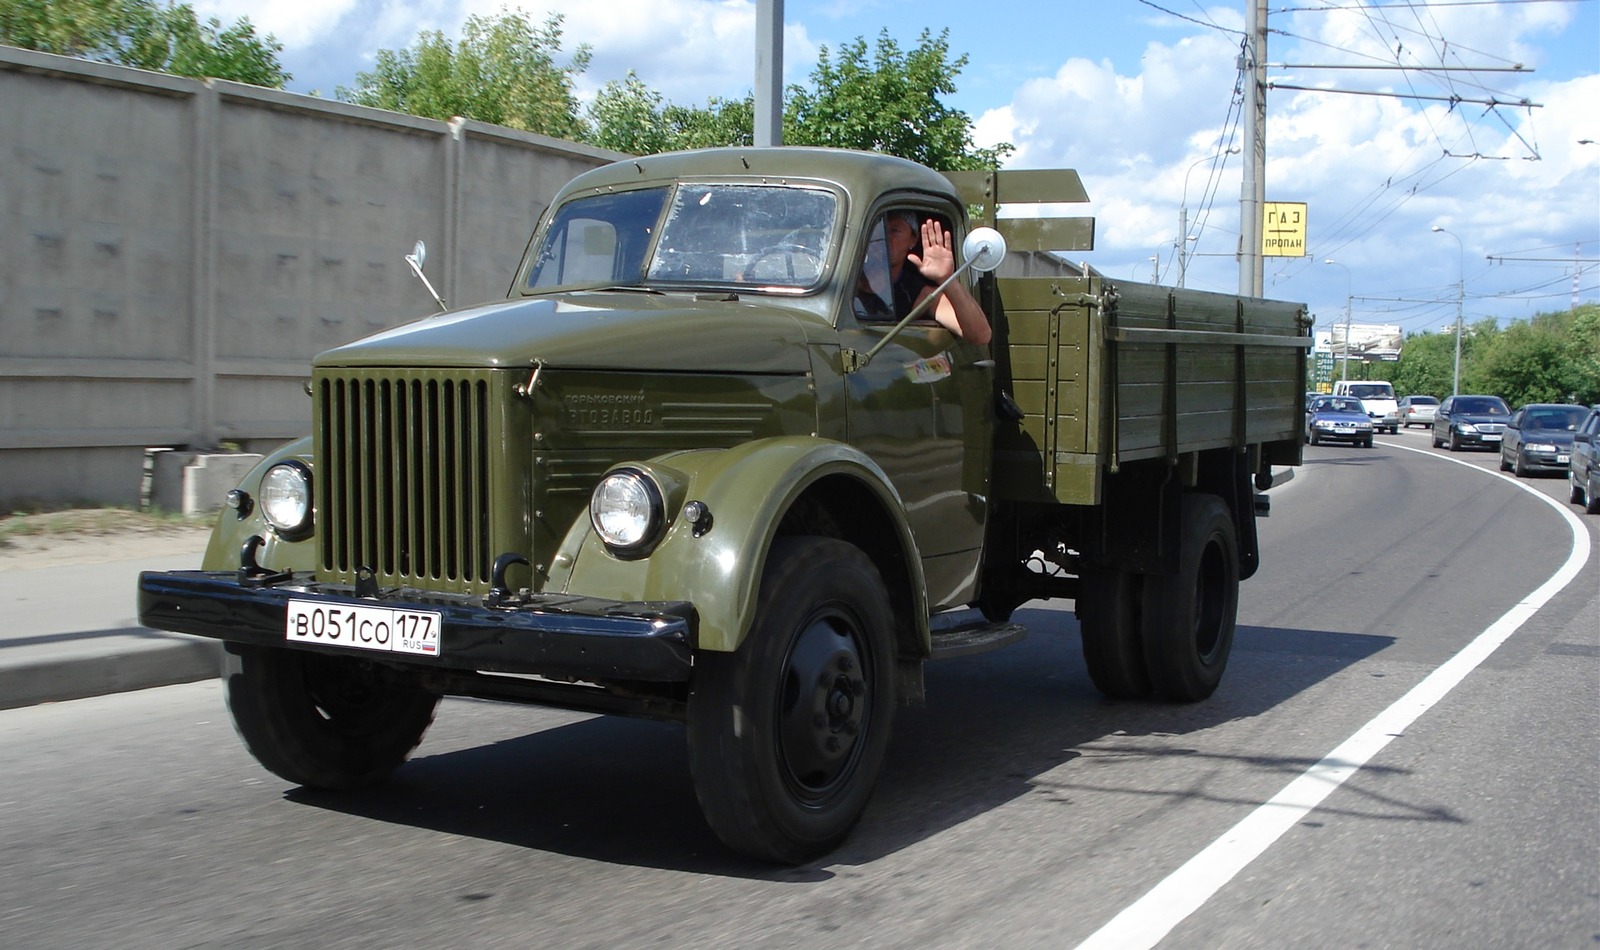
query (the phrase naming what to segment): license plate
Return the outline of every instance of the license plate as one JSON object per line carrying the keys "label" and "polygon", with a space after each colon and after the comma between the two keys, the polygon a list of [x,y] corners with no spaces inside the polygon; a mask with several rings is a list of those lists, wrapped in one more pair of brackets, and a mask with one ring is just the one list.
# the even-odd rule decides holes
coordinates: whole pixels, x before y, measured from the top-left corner
{"label": "license plate", "polygon": [[1502,436],[1499,434],[1486,434],[1482,437],[1485,442],[1498,442],[1502,440]]}
{"label": "license plate", "polygon": [[1568,464],[1570,461],[1570,455],[1558,454],[1556,460],[1558,464]]}
{"label": "license plate", "polygon": [[438,612],[291,600],[288,605],[286,621],[286,637],[289,642],[313,643],[376,651],[432,656],[440,655],[441,616]]}

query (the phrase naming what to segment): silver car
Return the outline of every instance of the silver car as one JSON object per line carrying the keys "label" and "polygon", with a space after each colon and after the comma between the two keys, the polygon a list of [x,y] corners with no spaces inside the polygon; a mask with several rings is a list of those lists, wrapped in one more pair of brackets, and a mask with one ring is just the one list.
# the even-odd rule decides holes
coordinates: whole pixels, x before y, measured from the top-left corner
{"label": "silver car", "polygon": [[1428,427],[1432,425],[1440,401],[1435,397],[1424,395],[1411,395],[1400,398],[1397,405],[1397,412],[1400,425],[1406,429],[1414,425]]}

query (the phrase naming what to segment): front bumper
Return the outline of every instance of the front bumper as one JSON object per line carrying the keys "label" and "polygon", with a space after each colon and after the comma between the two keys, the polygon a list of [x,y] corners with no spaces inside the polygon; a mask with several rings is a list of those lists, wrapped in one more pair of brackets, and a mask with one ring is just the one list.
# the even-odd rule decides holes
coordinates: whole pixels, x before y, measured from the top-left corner
{"label": "front bumper", "polygon": [[[599,681],[683,682],[690,678],[695,611],[689,602],[621,602],[566,595],[527,595],[508,607],[487,607],[482,596],[443,594],[406,589],[383,591],[376,597],[357,597],[353,589],[296,578],[262,586],[240,584],[238,572],[141,572],[138,585],[138,615],[144,626],[260,646],[290,648],[387,662],[410,669],[511,673]],[[290,600],[437,612],[442,616],[438,656],[424,657],[287,641],[287,608]]]}
{"label": "front bumper", "polygon": [[1524,469],[1531,471],[1566,473],[1570,466],[1570,452],[1521,450],[1521,455]]}
{"label": "front bumper", "polygon": [[1372,440],[1374,432],[1372,428],[1357,429],[1351,428],[1341,428],[1333,429],[1317,427],[1314,431],[1319,441],[1360,443]]}

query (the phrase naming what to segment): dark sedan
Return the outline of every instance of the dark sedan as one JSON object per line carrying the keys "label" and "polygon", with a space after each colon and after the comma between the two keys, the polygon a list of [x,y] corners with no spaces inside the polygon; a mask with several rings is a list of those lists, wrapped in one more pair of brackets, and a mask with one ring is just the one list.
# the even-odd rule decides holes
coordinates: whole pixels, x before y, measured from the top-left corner
{"label": "dark sedan", "polygon": [[1313,445],[1326,441],[1349,442],[1360,446],[1371,447],[1373,442],[1374,425],[1360,400],[1353,397],[1333,396],[1320,396],[1311,400],[1306,413],[1306,441]]}
{"label": "dark sedan", "polygon": [[1455,395],[1445,398],[1436,412],[1431,432],[1432,445],[1436,448],[1447,444],[1452,452],[1467,446],[1498,448],[1511,412],[1502,398],[1490,395]]}
{"label": "dark sedan", "polygon": [[1569,469],[1569,502],[1583,505],[1587,514],[1600,514],[1600,405],[1594,405],[1575,433]]}
{"label": "dark sedan", "polygon": [[1527,404],[1516,410],[1507,421],[1500,448],[1500,467],[1502,471],[1514,471],[1517,476],[1524,477],[1535,472],[1564,473],[1568,470],[1575,431],[1589,413],[1585,406],[1570,404]]}

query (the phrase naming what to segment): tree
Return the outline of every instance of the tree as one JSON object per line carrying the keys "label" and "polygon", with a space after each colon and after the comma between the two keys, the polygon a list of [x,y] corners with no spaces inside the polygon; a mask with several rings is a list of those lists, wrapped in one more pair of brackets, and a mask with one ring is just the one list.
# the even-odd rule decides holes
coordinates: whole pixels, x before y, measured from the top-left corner
{"label": "tree", "polygon": [[915,49],[903,53],[886,29],[880,32],[869,66],[866,40],[860,37],[842,46],[836,62],[824,46],[811,76],[814,90],[791,85],[785,110],[784,138],[787,143],[860,149],[897,155],[940,170],[993,169],[1014,148],[1006,142],[992,148],[976,148],[971,137],[972,120],[965,112],[945,106],[940,97],[955,93],[955,78],[969,60],[964,54],[950,61],[947,28],[934,37],[924,28]]}
{"label": "tree", "polygon": [[[866,40],[859,38],[841,48],[837,64],[825,47],[811,76],[815,89],[794,85],[787,89],[783,136],[786,144],[840,147],[885,152],[946,170],[994,168],[1013,148],[1009,144],[977,149],[971,138],[971,121],[965,112],[947,107],[939,98],[955,92],[954,80],[967,61],[965,55],[949,61],[947,30],[935,38],[925,29],[916,48],[905,54],[885,31],[879,35],[871,68],[861,65],[867,54]],[[750,145],[753,141],[754,97],[732,100],[710,99],[704,107],[672,105],[631,73],[625,81],[608,83],[588,110],[593,144],[635,154],[711,146]]]}
{"label": "tree", "polygon": [[608,82],[600,91],[588,109],[592,144],[636,155],[645,155],[684,149],[752,144],[753,139],[753,99],[736,100],[709,99],[705,107],[690,107],[665,103],[660,93],[648,88],[631,70],[625,80]]}
{"label": "tree", "polygon": [[587,45],[579,45],[566,66],[556,64],[561,51],[561,14],[551,14],[542,27],[534,27],[523,13],[503,10],[495,17],[472,16],[466,21],[460,41],[454,44],[438,31],[422,31],[410,50],[379,50],[374,71],[358,73],[356,89],[338,88],[337,95],[342,101],[439,119],[459,116],[562,138],[583,139],[585,134],[572,81],[587,68],[591,54]]}
{"label": "tree", "polygon": [[281,89],[292,76],[283,70],[277,58],[283,47],[271,34],[259,38],[247,17],[225,27],[216,17],[200,22],[189,3],[158,4],[152,0],[0,0],[0,42],[29,49],[197,78],[210,77]]}

